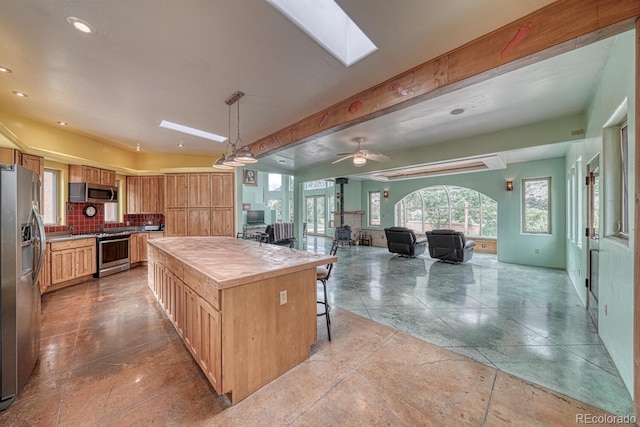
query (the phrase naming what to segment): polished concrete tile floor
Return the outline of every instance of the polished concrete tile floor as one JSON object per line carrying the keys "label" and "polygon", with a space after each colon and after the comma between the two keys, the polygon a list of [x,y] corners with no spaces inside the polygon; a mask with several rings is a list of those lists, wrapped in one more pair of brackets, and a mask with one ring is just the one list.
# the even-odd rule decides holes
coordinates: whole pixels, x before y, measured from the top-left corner
{"label": "polished concrete tile floor", "polygon": [[[495,255],[476,253],[469,263],[455,265],[434,261],[426,254],[413,259],[394,256],[384,248],[347,246],[340,247],[338,254],[339,260],[329,281],[328,291],[331,304],[368,318],[519,377],[617,414],[632,413],[631,398],[597,333],[597,329],[581,302],[566,273],[562,270],[524,266],[497,262]],[[331,244],[331,239],[309,236],[303,242],[308,251],[327,252]]]}
{"label": "polished concrete tile floor", "polygon": [[[41,352],[33,374],[13,404],[0,415],[0,426],[225,426],[326,425],[461,426],[550,426],[573,425],[579,420],[610,416],[596,408],[514,377],[489,364],[478,362],[338,307],[332,310],[332,342],[328,342],[323,318],[318,318],[318,339],[311,349],[310,358],[234,406],[230,406],[226,398],[215,394],[156,301],[146,282],[146,268],[139,268],[44,295]],[[343,277],[347,254],[344,250],[340,255],[343,262],[337,276]],[[378,267],[366,267],[370,273]]]}

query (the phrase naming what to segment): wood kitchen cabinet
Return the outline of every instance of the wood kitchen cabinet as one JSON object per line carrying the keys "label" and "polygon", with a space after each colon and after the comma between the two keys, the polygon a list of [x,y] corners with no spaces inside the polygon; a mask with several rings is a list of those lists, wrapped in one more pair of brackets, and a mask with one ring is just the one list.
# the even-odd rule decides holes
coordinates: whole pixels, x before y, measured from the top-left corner
{"label": "wood kitchen cabinet", "polygon": [[[165,230],[167,236],[234,236],[235,212],[234,173],[195,173],[193,174],[171,174],[165,176]],[[177,208],[187,208],[186,210]]]}
{"label": "wood kitchen cabinet", "polygon": [[165,176],[165,209],[174,208],[187,208],[187,174],[169,174]]}
{"label": "wood kitchen cabinet", "polygon": [[97,271],[96,252],[96,242],[95,238],[87,238],[85,239],[74,239],[50,243],[51,253],[50,263],[51,285],[50,290],[77,283],[90,277]]}
{"label": "wood kitchen cabinet", "polygon": [[45,293],[51,285],[51,244],[47,242],[46,247],[45,255],[39,279],[39,282],[41,294]]}
{"label": "wood kitchen cabinet", "polygon": [[234,178],[233,174],[227,173],[211,173],[211,207],[234,207]]}
{"label": "wood kitchen cabinet", "polygon": [[21,159],[22,154],[19,150],[4,147],[0,147],[0,164],[6,164],[10,165],[15,164],[22,164]]}
{"label": "wood kitchen cabinet", "polygon": [[102,185],[115,187],[116,183],[116,175],[115,171],[103,169],[100,169],[100,184]]}
{"label": "wood kitchen cabinet", "polygon": [[234,212],[233,208],[211,208],[210,216],[211,218],[210,236],[234,236]]}
{"label": "wood kitchen cabinet", "polygon": [[187,229],[187,236],[211,236],[211,209],[207,207],[207,208],[188,208]]}
{"label": "wood kitchen cabinet", "polygon": [[82,165],[69,165],[68,169],[69,175],[69,182],[74,183],[80,183],[101,184],[101,170],[100,168]]}
{"label": "wood kitchen cabinet", "polygon": [[147,240],[150,234],[146,233],[133,233],[130,237],[130,263],[131,265],[147,261],[146,246]]}
{"label": "wood kitchen cabinet", "polygon": [[175,208],[167,208],[165,211],[165,235],[169,237],[172,236],[187,236],[187,210],[184,208],[177,209]]}
{"label": "wood kitchen cabinet", "polygon": [[187,182],[188,182],[188,208],[199,207],[211,207],[211,177],[209,173],[203,173],[197,174],[188,174]]}
{"label": "wood kitchen cabinet", "polygon": [[160,176],[127,176],[127,214],[155,214],[164,212],[164,177]]}

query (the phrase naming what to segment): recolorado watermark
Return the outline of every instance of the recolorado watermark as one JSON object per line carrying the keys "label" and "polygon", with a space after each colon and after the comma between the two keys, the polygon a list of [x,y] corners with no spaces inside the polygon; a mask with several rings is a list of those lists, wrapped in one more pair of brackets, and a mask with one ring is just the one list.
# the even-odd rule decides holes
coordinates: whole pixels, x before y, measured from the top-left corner
{"label": "recolorado watermark", "polygon": [[602,415],[586,414],[576,414],[576,424],[636,424],[636,416],[628,414],[623,416],[618,415],[606,414]]}

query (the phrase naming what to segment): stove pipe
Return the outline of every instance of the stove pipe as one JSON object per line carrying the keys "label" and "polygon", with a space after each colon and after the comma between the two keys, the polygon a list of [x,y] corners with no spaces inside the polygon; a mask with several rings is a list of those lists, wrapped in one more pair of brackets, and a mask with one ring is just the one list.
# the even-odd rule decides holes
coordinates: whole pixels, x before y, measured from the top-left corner
{"label": "stove pipe", "polygon": [[340,215],[340,227],[344,226],[344,184],[348,184],[348,178],[336,178],[336,183],[340,185],[339,209]]}

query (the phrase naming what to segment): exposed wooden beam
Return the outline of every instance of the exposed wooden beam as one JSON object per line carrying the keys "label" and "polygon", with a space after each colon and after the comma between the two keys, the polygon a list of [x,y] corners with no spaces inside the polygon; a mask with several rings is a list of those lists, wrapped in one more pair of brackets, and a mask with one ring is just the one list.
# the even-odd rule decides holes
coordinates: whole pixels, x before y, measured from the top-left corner
{"label": "exposed wooden beam", "polygon": [[416,67],[344,100],[250,144],[251,151],[259,157],[318,138],[461,88],[493,77],[634,28],[636,19],[640,16],[640,0],[560,0],[439,57],[430,60]]}

